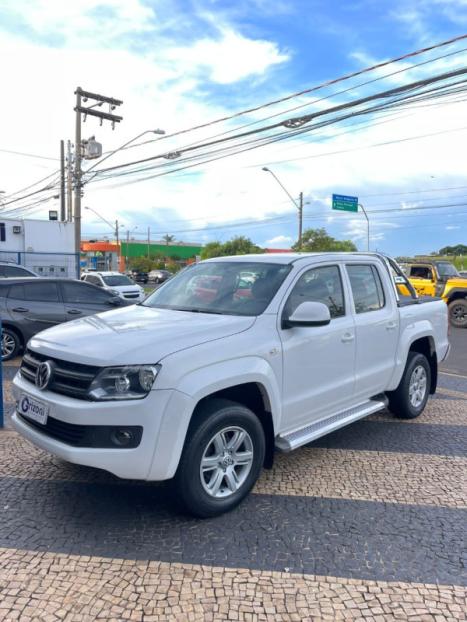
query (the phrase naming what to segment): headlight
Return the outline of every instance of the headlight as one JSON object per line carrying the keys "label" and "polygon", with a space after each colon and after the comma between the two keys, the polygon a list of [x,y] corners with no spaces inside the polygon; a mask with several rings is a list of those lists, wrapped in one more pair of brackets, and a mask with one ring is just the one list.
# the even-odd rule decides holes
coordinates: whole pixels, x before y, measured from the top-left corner
{"label": "headlight", "polygon": [[111,367],[103,369],[92,382],[88,392],[90,398],[97,401],[114,400],[141,399],[145,397],[151,390],[161,365],[143,365],[141,366],[133,366]]}
{"label": "headlight", "polygon": [[119,291],[114,289],[110,289],[109,292],[112,294],[116,296],[120,296],[120,292]]}

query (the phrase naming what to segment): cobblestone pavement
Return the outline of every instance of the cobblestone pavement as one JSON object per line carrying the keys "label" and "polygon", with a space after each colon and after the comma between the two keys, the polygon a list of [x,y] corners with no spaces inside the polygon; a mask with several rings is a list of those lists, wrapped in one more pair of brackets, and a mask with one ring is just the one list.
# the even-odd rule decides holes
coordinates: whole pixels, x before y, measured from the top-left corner
{"label": "cobblestone pavement", "polygon": [[[467,504],[467,379],[441,374],[439,391],[419,420],[395,421],[388,412],[373,416],[288,455],[278,455],[274,468],[264,473],[251,496],[235,511],[214,520],[195,520],[178,514],[168,485],[124,481],[102,471],[66,463],[35,448],[9,428],[0,433],[0,620],[34,621],[155,620],[276,620],[443,621],[467,619],[467,555],[466,544]],[[12,366],[4,369],[7,412],[12,411],[9,383],[16,369]]]}

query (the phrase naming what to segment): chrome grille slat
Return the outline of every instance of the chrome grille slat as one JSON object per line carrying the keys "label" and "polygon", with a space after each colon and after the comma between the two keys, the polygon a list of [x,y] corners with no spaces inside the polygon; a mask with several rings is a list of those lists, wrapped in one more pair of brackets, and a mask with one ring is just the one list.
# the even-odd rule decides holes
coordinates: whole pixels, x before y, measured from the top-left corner
{"label": "chrome grille slat", "polygon": [[72,363],[58,359],[39,354],[27,349],[23,357],[21,368],[21,375],[27,381],[35,384],[36,371],[39,365],[44,361],[49,360],[54,362],[54,376],[47,390],[79,399],[87,399],[87,392],[91,383],[97,374],[100,368],[92,366]]}

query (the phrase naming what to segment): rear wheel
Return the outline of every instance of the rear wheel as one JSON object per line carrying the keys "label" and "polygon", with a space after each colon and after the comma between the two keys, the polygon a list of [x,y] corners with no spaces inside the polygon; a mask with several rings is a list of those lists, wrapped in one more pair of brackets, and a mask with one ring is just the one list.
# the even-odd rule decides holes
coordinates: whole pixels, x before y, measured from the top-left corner
{"label": "rear wheel", "polygon": [[403,376],[396,390],[392,392],[388,393],[389,403],[389,408],[394,415],[399,418],[410,419],[418,417],[423,411],[428,400],[431,383],[431,369],[427,358],[422,354],[411,351],[409,354]]}
{"label": "rear wheel", "polygon": [[16,332],[11,329],[7,327],[2,327],[2,338],[1,342],[2,350],[2,360],[6,361],[16,357],[21,347],[21,341],[19,337]]}
{"label": "rear wheel", "polygon": [[463,328],[467,328],[467,301],[464,299],[459,299],[451,302],[448,307],[449,311],[449,318],[452,325],[458,327]]}
{"label": "rear wheel", "polygon": [[186,511],[198,517],[212,517],[230,510],[240,503],[252,488],[261,471],[265,453],[265,438],[261,423],[253,412],[240,404],[226,400],[212,400],[204,406],[202,412],[197,414],[195,422],[190,428],[175,479],[178,500]]}

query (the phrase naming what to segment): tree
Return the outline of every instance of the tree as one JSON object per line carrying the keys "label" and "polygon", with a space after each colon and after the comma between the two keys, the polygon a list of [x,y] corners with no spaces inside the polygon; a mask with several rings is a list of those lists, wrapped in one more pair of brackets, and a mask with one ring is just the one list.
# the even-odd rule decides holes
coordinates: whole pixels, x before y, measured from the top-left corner
{"label": "tree", "polygon": [[163,240],[165,241],[167,246],[169,246],[169,244],[175,240],[175,237],[176,236],[167,234],[163,236]]}
{"label": "tree", "polygon": [[439,250],[438,254],[441,255],[455,255],[453,256],[462,255],[467,255],[467,246],[462,244],[458,244],[454,246],[446,246]]}
{"label": "tree", "polygon": [[293,245],[292,249],[296,251],[300,250],[307,252],[314,252],[339,251],[348,252],[357,251],[355,244],[350,240],[338,240],[329,235],[324,228],[319,228],[317,229],[308,229],[303,232],[301,248],[298,242]]}
{"label": "tree", "polygon": [[250,254],[258,254],[264,252],[261,248],[254,244],[250,239],[243,236],[237,236],[224,243],[218,241],[209,243],[201,250],[201,259],[206,259],[215,257],[226,256]]}

